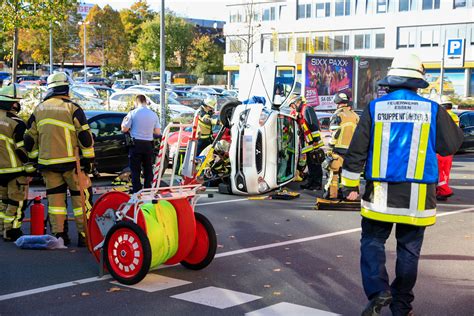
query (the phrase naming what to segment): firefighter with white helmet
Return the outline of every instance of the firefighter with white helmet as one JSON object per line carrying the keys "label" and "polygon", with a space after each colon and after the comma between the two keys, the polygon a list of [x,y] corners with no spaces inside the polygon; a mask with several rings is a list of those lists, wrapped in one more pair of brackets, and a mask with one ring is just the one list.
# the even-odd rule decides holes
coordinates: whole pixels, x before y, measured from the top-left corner
{"label": "firefighter with white helmet", "polygon": [[26,130],[26,123],[16,115],[20,110],[20,101],[21,97],[18,85],[14,84],[0,88],[0,236],[7,241],[14,241],[22,235],[21,226],[27,204],[28,184],[28,180],[26,170],[26,165],[28,158],[24,145],[23,137]]}
{"label": "firefighter with white helmet", "polygon": [[353,136],[356,127],[359,121],[359,116],[351,109],[350,100],[347,94],[343,92],[339,92],[334,95],[333,102],[337,105],[337,109],[331,117],[330,122],[330,130],[332,133],[326,160],[324,164],[323,164],[328,171],[329,174],[323,197],[327,199],[335,200],[341,197],[340,186],[340,174],[345,155]]}
{"label": "firefighter with white helmet", "polygon": [[[426,226],[433,225],[436,220],[436,184],[438,180],[438,170],[436,154],[444,156],[455,154],[462,142],[463,134],[450,117],[446,110],[437,103],[417,95],[417,90],[425,88],[429,85],[424,79],[424,68],[417,55],[409,54],[395,57],[386,77],[377,83],[381,86],[388,87],[388,94],[372,101],[366,108],[356,129],[354,136],[345,156],[342,172],[343,193],[350,200],[358,199],[359,180],[362,170],[366,179],[365,190],[361,200],[362,229],[361,248],[361,270],[364,290],[369,302],[361,315],[379,315],[382,307],[389,305],[393,315],[412,315],[413,289],[416,282],[419,258]],[[391,284],[385,266],[385,244],[395,223],[396,227],[397,251],[395,278]]]}
{"label": "firefighter with white helmet", "polygon": [[197,113],[198,117],[198,136],[197,153],[198,155],[208,146],[212,143],[212,126],[217,124],[217,120],[212,118],[217,104],[217,98],[213,95],[208,95],[204,100]]}
{"label": "firefighter with white helmet", "polygon": [[[28,130],[25,136],[25,147],[28,151],[30,159],[36,160],[38,168],[45,180],[48,200],[48,211],[52,226],[53,234],[64,239],[65,244],[69,245],[70,241],[67,230],[67,218],[66,195],[68,188],[71,195],[72,206],[78,231],[78,246],[86,246],[83,218],[83,210],[81,204],[79,180],[79,175],[85,184],[84,192],[86,199],[85,204],[87,213],[92,207],[92,196],[91,183],[87,174],[94,172],[94,156],[93,138],[85,115],[81,107],[70,100],[69,95],[69,83],[66,73],[59,72],[49,76],[47,80],[48,91],[43,101],[35,109],[28,122]],[[77,158],[75,153],[78,146],[80,150],[81,164],[84,170],[75,171]]]}

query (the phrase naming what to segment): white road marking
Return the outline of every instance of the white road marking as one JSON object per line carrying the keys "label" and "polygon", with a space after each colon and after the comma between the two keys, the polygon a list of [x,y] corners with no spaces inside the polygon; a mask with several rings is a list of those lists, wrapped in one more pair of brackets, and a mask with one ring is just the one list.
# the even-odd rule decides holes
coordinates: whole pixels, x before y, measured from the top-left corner
{"label": "white road marking", "polygon": [[195,206],[203,206],[208,205],[221,204],[237,202],[248,201],[250,201],[246,198],[242,199],[237,199],[221,201],[209,202],[203,203],[199,203]]}
{"label": "white road marking", "polygon": [[179,299],[220,309],[228,308],[250,302],[256,300],[261,299],[262,297],[216,287],[212,286],[204,288],[171,296],[171,298]]}
{"label": "white road marking", "polygon": [[[309,237],[271,244],[231,251],[218,254],[214,257],[218,258],[230,256],[249,252],[272,248],[281,246],[291,244],[326,238],[352,233],[362,230],[359,228],[356,228],[347,230]],[[88,278],[52,285],[29,290],[22,291],[3,295],[0,295],[0,301],[3,301],[15,298],[36,294],[53,290],[89,283],[111,279],[111,275],[106,275],[102,278],[94,277]],[[474,210],[474,206],[470,208],[449,212],[438,213],[436,217],[440,217],[452,215],[469,212]],[[168,268],[173,266],[161,266],[158,268]]]}
{"label": "white road marking", "polygon": [[121,286],[127,287],[147,292],[154,292],[176,287],[188,284],[192,283],[191,282],[183,280],[167,277],[156,274],[148,274],[140,283],[133,285],[125,285],[120,283],[116,281],[110,283],[112,283]]}
{"label": "white road marking", "polygon": [[337,314],[317,309],[299,305],[289,303],[285,302],[283,302],[273,305],[257,310],[250,312],[245,314],[245,316],[298,316],[302,315],[309,316],[335,316],[341,314]]}

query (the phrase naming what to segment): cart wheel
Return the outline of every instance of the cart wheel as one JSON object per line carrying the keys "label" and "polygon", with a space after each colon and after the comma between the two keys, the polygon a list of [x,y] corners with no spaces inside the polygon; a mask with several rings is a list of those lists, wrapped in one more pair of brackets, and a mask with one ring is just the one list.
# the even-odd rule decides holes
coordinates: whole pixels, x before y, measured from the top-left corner
{"label": "cart wheel", "polygon": [[241,104],[241,102],[237,100],[230,100],[223,104],[223,105],[220,111],[219,118],[219,119],[221,123],[224,127],[229,128],[231,127],[231,121],[234,110],[237,106]]}
{"label": "cart wheel", "polygon": [[[102,234],[96,221],[96,218],[103,216],[105,212],[109,209],[117,210],[120,206],[120,205],[129,201],[130,197],[129,195],[123,192],[115,191],[111,191],[100,196],[100,197],[94,204],[89,215],[87,223],[88,227],[90,244],[93,248],[103,241],[104,237]],[[100,260],[100,250],[97,250],[92,252],[98,263]]]}
{"label": "cart wheel", "polygon": [[104,245],[104,253],[106,266],[111,275],[122,284],[131,285],[138,283],[145,277],[149,270],[151,262],[151,249],[149,241],[145,233],[137,224],[127,221],[121,221],[111,228],[106,237]]}
{"label": "cart wheel", "polygon": [[199,213],[195,213],[196,223],[196,236],[193,248],[190,253],[181,263],[185,267],[192,270],[198,270],[202,269],[206,267],[210,264],[214,257],[216,252],[217,246],[217,240],[215,231],[212,225],[208,219],[203,215]]}

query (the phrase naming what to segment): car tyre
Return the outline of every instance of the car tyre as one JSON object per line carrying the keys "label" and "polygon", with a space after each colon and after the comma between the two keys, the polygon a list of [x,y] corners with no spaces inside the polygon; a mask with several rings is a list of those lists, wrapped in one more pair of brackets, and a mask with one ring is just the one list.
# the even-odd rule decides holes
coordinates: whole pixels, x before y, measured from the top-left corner
{"label": "car tyre", "polygon": [[221,123],[224,127],[229,128],[231,127],[231,122],[234,110],[237,106],[241,104],[241,102],[237,100],[230,100],[223,104],[223,105],[220,111],[219,118],[219,119]]}

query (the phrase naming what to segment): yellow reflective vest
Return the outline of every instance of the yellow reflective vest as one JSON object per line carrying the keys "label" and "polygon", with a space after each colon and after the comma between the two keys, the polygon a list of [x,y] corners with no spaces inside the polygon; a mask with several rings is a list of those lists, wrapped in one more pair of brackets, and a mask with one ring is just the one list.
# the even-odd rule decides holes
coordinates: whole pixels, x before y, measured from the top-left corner
{"label": "yellow reflective vest", "polygon": [[332,133],[332,137],[330,141],[329,146],[334,152],[341,154],[345,154],[350,144],[355,130],[359,121],[359,116],[347,106],[345,106],[336,110],[331,119],[330,129]]}
{"label": "yellow reflective vest", "polygon": [[[23,136],[26,129],[26,124],[21,119],[11,112],[4,110],[0,110],[0,175],[20,173],[24,171],[25,169],[24,165],[18,154],[25,149],[23,149],[24,144],[23,140]],[[26,152],[24,156],[26,157]]]}
{"label": "yellow reflective vest", "polygon": [[66,165],[72,166],[76,159],[75,154],[75,148],[79,146],[83,158],[94,158],[93,140],[89,146],[84,146],[79,140],[79,133],[84,132],[89,133],[88,137],[92,140],[92,135],[84,113],[81,108],[66,97],[58,96],[53,96],[37,106],[34,111],[28,122],[28,130],[26,134],[33,139],[34,145],[29,154],[29,159],[38,159],[38,164],[40,169],[54,169],[49,166]]}

